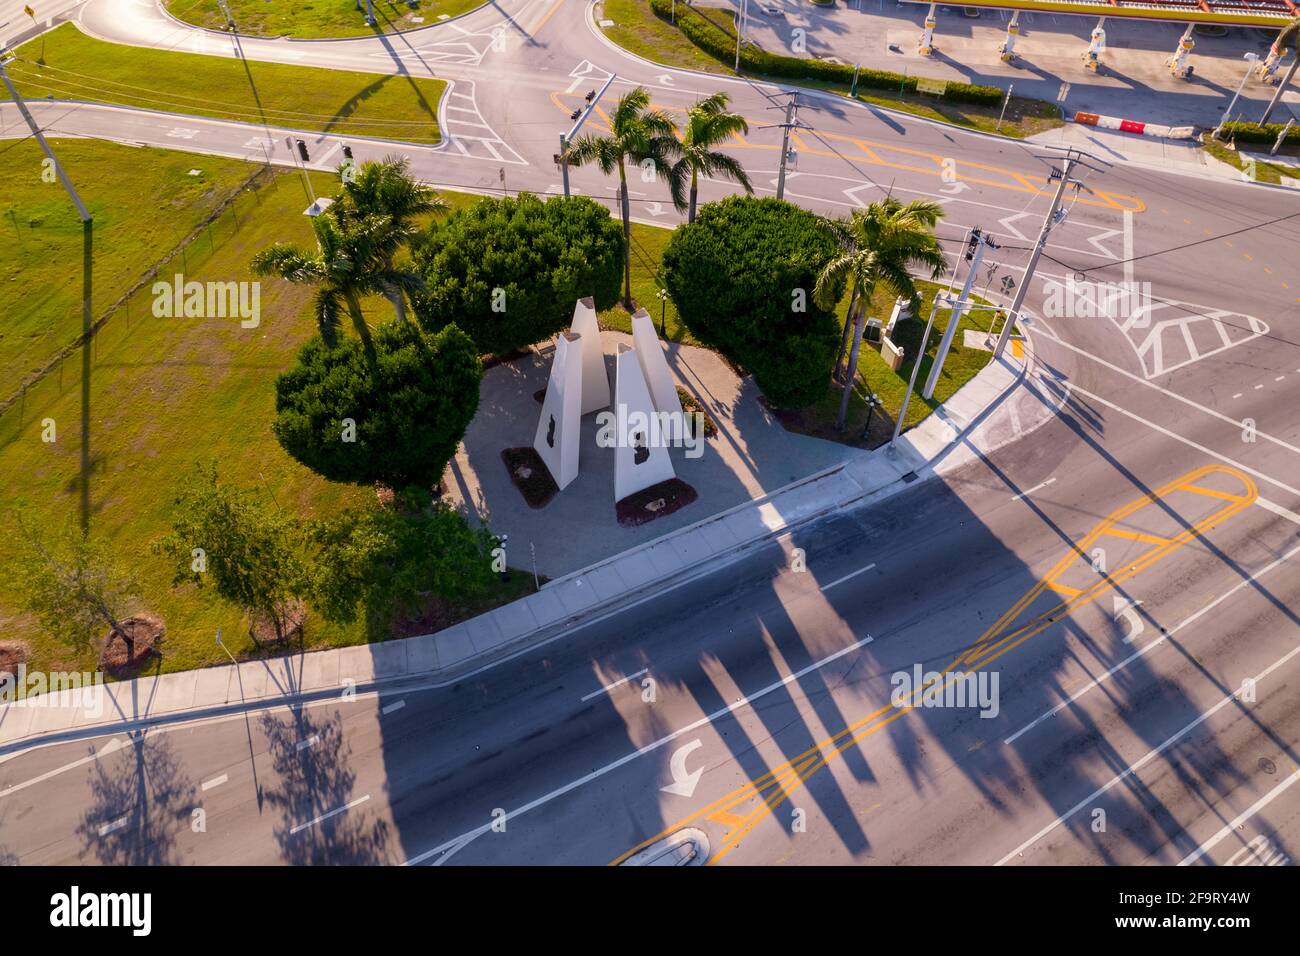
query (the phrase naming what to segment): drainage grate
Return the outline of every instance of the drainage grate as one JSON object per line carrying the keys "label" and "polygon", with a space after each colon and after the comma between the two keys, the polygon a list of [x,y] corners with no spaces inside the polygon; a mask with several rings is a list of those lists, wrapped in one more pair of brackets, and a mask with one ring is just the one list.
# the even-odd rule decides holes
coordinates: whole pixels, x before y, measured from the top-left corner
{"label": "drainage grate", "polygon": [[905,483],[911,483],[917,479],[917,475],[915,471],[912,471],[907,473],[902,476],[902,481]]}

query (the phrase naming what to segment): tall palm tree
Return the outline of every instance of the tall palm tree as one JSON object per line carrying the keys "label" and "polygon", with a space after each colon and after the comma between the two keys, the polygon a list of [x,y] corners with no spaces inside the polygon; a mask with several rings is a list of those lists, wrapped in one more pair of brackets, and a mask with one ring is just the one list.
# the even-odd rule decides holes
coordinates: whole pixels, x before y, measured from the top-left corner
{"label": "tall palm tree", "polygon": [[405,293],[418,290],[424,284],[413,269],[392,266],[393,257],[404,239],[388,216],[339,217],[323,214],[312,219],[317,245],[315,252],[284,244],[278,243],[256,254],[252,261],[253,271],[260,275],[274,275],[291,282],[317,286],[314,312],[322,338],[331,346],[336,343],[342,312],[346,311],[356,332],[370,352],[373,348],[370,332],[362,311],[361,302],[366,296],[377,294],[385,295],[393,288]]}
{"label": "tall palm tree", "polygon": [[840,253],[823,268],[814,287],[814,302],[823,309],[833,309],[846,281],[852,281],[851,303],[845,321],[845,341],[851,324],[853,337],[837,422],[837,429],[845,428],[849,398],[856,379],[858,357],[867,310],[878,284],[914,301],[919,297],[910,270],[918,266],[929,272],[931,278],[939,278],[946,266],[946,259],[932,231],[944,212],[940,205],[930,200],[914,200],[905,205],[891,195],[851,214],[849,220],[823,219],[819,223],[836,239]]}
{"label": "tall palm tree", "polygon": [[[718,92],[694,104],[688,112],[681,145],[681,156],[672,167],[669,183],[676,209],[688,211],[688,223],[694,223],[696,214],[699,176],[723,175],[736,181],[749,193],[753,192],[749,178],[739,160],[713,149],[738,133],[748,133],[748,123],[741,115],[728,111],[729,99],[727,94]],[[689,199],[682,196],[689,176]]]}
{"label": "tall palm tree", "polygon": [[[354,220],[373,215],[387,216],[391,221],[392,229],[401,236],[405,245],[419,233],[418,219],[427,215],[445,213],[450,207],[433,188],[417,181],[409,172],[409,160],[404,156],[390,155],[379,161],[367,161],[356,168],[353,175],[344,179],[343,189],[329,211],[340,220]],[[384,293],[392,303],[399,320],[405,320],[405,302],[402,289],[394,286]],[[385,265],[391,270],[393,265],[391,256]]]}
{"label": "tall palm tree", "polygon": [[576,167],[594,162],[603,173],[610,175],[617,171],[619,178],[619,195],[625,239],[624,286],[624,306],[631,310],[630,267],[631,228],[629,196],[626,169],[627,162],[639,165],[649,163],[656,176],[670,181],[671,171],[669,160],[681,153],[681,145],[676,137],[676,124],[663,110],[650,108],[650,94],[644,87],[636,87],[620,98],[610,119],[610,132],[608,136],[588,135],[572,143],[566,151],[567,161]]}

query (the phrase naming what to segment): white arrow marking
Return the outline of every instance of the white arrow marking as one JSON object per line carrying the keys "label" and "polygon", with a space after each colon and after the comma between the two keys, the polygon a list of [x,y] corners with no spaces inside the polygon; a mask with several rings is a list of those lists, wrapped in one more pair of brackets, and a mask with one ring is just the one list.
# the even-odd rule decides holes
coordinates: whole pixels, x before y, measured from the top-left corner
{"label": "white arrow marking", "polygon": [[1100,244],[1101,241],[1107,239],[1123,235],[1123,230],[1108,229],[1086,240],[1103,255],[1108,258],[1117,259],[1120,257]]}
{"label": "white arrow marking", "polygon": [[1116,622],[1123,620],[1127,622],[1128,626],[1127,636],[1123,638],[1123,643],[1128,644],[1144,632],[1145,628],[1144,622],[1134,609],[1142,604],[1142,601],[1134,601],[1118,596],[1114,596],[1114,618]]}
{"label": "white arrow marking", "polygon": [[646,208],[650,215],[658,217],[665,214],[661,203],[657,202],[652,202],[647,204]]}
{"label": "white arrow marking", "polygon": [[946,194],[951,195],[956,195],[970,188],[968,184],[960,181],[956,181],[951,183],[947,183],[941,186],[940,190]]}
{"label": "white arrow marking", "polygon": [[672,77],[666,73],[657,77],[658,82],[662,85],[666,85],[670,86],[674,85]]}
{"label": "white arrow marking", "polygon": [[1030,238],[1018,230],[1013,224],[1020,219],[1031,215],[1027,212],[1020,212],[999,220],[999,224],[1009,231],[1015,237],[1021,240],[1029,241]]}
{"label": "white arrow marking", "polygon": [[686,768],[686,758],[695,750],[703,746],[699,739],[695,739],[679,748],[674,752],[670,764],[674,782],[661,788],[662,791],[691,798],[703,772],[703,767],[697,769],[692,773],[688,774]]}
{"label": "white arrow marking", "polygon": [[849,198],[854,204],[864,207],[867,205],[862,199],[857,196],[858,192],[865,189],[878,188],[875,184],[867,183],[857,186],[848,188],[843,191],[845,196]]}

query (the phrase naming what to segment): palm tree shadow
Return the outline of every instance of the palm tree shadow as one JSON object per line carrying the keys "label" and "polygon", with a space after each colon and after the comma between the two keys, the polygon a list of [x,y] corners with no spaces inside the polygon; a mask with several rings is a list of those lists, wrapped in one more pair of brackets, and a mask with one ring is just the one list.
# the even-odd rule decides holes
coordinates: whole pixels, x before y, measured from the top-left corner
{"label": "palm tree shadow", "polygon": [[196,795],[193,785],[182,770],[167,737],[147,737],[142,732],[131,735],[129,744],[119,754],[95,761],[90,780],[91,802],[77,830],[83,845],[83,853],[90,852],[100,864],[115,866],[173,865],[180,862],[175,849],[175,832],[190,818]]}

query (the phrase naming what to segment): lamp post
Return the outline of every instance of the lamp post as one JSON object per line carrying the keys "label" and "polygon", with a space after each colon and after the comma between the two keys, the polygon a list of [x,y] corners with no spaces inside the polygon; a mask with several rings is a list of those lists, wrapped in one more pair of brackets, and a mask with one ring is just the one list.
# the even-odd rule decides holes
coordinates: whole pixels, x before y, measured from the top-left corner
{"label": "lamp post", "polygon": [[665,288],[661,288],[657,291],[656,296],[661,303],[661,317],[660,336],[666,339],[666,303],[670,295]]}
{"label": "lamp post", "polygon": [[1259,60],[1259,56],[1252,52],[1246,52],[1243,58],[1248,61],[1249,65],[1225,111],[1223,118],[1212,133],[1212,138],[1217,139],[1221,137],[1222,130],[1225,123],[1231,120],[1231,115],[1244,86],[1250,75],[1254,63]]}
{"label": "lamp post", "polygon": [[868,414],[862,435],[863,440],[869,440],[869,433],[873,415],[876,409],[880,407],[882,403],[878,396],[873,392],[867,400]]}

